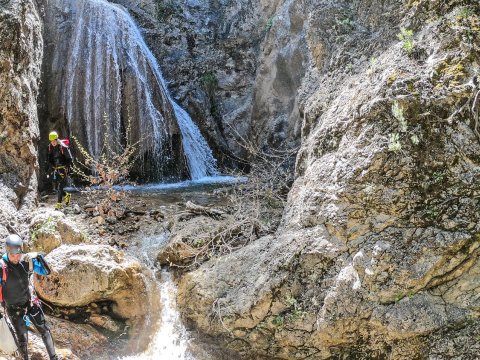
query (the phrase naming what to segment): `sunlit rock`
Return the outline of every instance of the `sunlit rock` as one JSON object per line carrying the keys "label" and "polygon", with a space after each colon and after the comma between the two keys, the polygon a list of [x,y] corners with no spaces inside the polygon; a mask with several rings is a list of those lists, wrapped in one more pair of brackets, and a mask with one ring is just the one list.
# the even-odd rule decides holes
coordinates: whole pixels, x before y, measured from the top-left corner
{"label": "sunlit rock", "polygon": [[30,223],[30,241],[28,245],[31,251],[42,251],[48,253],[62,244],[78,244],[88,241],[86,232],[80,230],[74,222],[65,217],[65,216],[62,212],[49,209],[43,209],[36,213]]}
{"label": "sunlit rock", "polygon": [[151,279],[143,273],[140,264],[135,260],[124,256],[122,252],[116,250],[111,247],[102,245],[62,245],[49,253],[46,259],[52,270],[52,274],[46,277],[36,276],[35,287],[40,297],[51,303],[61,307],[73,307],[84,306],[101,301],[111,301],[113,305],[112,309],[113,315],[128,321],[135,326],[141,325],[151,306],[149,294],[147,294],[148,283]]}

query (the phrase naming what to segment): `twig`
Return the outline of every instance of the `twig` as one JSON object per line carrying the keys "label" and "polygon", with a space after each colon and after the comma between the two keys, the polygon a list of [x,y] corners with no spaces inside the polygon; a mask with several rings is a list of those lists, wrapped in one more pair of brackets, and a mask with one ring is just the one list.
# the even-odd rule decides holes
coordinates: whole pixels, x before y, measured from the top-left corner
{"label": "twig", "polygon": [[474,131],[480,141],[480,134],[478,130],[478,112],[476,111],[475,110],[477,102],[480,93],[480,89],[476,94],[474,98],[473,105],[472,103],[471,111],[473,115],[475,122],[474,127]]}

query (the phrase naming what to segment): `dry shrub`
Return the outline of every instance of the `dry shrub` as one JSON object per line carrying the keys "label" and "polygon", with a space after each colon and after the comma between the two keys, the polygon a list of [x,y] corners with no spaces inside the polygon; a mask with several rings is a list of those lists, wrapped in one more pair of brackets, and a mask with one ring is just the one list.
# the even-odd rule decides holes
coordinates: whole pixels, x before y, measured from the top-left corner
{"label": "dry shrub", "polygon": [[[95,205],[95,213],[103,217],[115,217],[120,218],[124,216],[125,212],[125,207],[124,200],[127,195],[126,191],[116,189],[114,185],[124,184],[128,182],[129,173],[133,166],[137,155],[138,142],[134,143],[131,142],[131,123],[128,119],[124,140],[124,143],[120,143],[109,136],[109,131],[104,132],[103,144],[100,156],[97,158],[90,154],[86,148],[73,135],[73,138],[81,155],[80,160],[77,160],[73,168],[75,174],[88,184],[85,192],[89,201]],[[104,115],[104,122],[105,130],[107,130],[108,119],[107,115]]]}
{"label": "dry shrub", "polygon": [[[199,229],[195,236],[187,239],[188,245],[195,249],[195,255],[188,261],[183,260],[181,267],[186,263],[189,268],[197,266],[206,260],[232,252],[261,237],[274,233],[277,229],[281,219],[286,202],[288,193],[294,179],[294,165],[297,149],[275,150],[268,152],[262,151],[251,143],[245,141],[241,144],[248,151],[250,169],[247,182],[240,182],[228,189],[224,190],[229,200],[229,204],[225,210],[225,216],[221,216],[216,209],[206,209],[202,214],[218,220],[218,226],[212,226],[208,229]],[[240,176],[244,174],[235,173],[230,175]]]}

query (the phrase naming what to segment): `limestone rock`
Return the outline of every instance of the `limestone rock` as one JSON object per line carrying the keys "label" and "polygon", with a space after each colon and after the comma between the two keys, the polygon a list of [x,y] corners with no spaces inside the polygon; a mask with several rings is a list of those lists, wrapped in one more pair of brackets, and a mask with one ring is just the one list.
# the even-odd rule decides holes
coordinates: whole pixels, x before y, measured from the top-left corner
{"label": "limestone rock", "polygon": [[[453,338],[463,339],[468,329],[478,329],[478,281],[480,245],[480,181],[480,136],[478,132],[478,87],[475,80],[480,44],[477,37],[466,45],[463,30],[480,21],[478,2],[468,2],[469,12],[456,1],[422,1],[406,4],[395,1],[364,0],[355,2],[303,1],[309,54],[304,55],[310,64],[297,93],[299,108],[303,112],[302,141],[296,164],[296,179],[291,190],[281,226],[275,236],[261,239],[239,251],[203,265],[183,278],[179,286],[178,301],[186,320],[202,333],[226,340],[221,345],[246,357],[309,358],[313,359],[342,358],[373,353],[392,358],[453,357],[471,353],[472,340],[459,345]],[[415,50],[409,53],[396,35],[401,27],[414,29]],[[295,14],[296,1],[284,1],[277,10]],[[444,338],[440,351],[434,349]],[[272,42],[271,53],[278,50]],[[452,83],[452,72],[458,81]]]}
{"label": "limestone rock", "polygon": [[160,265],[184,265],[192,263],[199,252],[198,250],[180,240],[172,240],[168,245],[161,249],[157,257]]}
{"label": "limestone rock", "polygon": [[53,271],[48,277],[36,276],[35,287],[40,297],[45,300],[58,306],[85,306],[95,302],[104,301],[114,302],[112,310],[115,316],[127,320],[131,324],[135,326],[141,325],[151,305],[147,291],[149,277],[142,272],[140,264],[135,260],[125,257],[122,252],[118,251],[111,247],[100,245],[61,245],[45,257]]}
{"label": "limestone rock", "polygon": [[92,358],[104,353],[106,344],[108,343],[107,337],[102,334],[91,326],[86,324],[78,324],[48,316],[48,320],[51,325],[51,329],[56,345],[59,354],[71,352],[73,356],[80,358]]}
{"label": "limestone rock", "polygon": [[217,220],[208,216],[200,216],[189,213],[185,214],[181,213],[173,220],[169,230],[174,234],[167,245],[161,248],[157,256],[158,261],[162,265],[182,265],[180,266],[190,265],[195,262],[200,263],[204,261],[206,252],[201,253],[202,248],[218,233],[228,226],[228,222],[224,220]]}
{"label": "limestone rock", "polygon": [[37,97],[43,51],[42,26],[36,1],[31,0],[13,0],[1,3],[0,10],[0,65],[0,138],[0,234],[2,238],[9,233],[16,232],[21,235],[25,235],[30,212],[36,201],[37,179],[36,170],[38,166],[35,143],[39,133],[37,111]]}
{"label": "limestone rock", "polygon": [[67,218],[65,216],[62,212],[53,210],[41,209],[34,215],[30,223],[31,239],[28,247],[33,251],[42,251],[48,253],[62,244],[78,244],[86,242],[88,240],[85,232],[81,231],[74,222]]}

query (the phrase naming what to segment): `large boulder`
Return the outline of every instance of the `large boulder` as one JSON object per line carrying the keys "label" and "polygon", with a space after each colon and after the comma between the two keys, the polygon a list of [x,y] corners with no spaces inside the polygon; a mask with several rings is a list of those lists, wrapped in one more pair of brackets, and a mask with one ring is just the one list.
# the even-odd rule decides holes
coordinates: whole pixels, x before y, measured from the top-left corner
{"label": "large boulder", "polygon": [[162,248],[157,255],[157,259],[161,265],[171,265],[186,266],[195,264],[199,264],[208,258],[209,249],[213,246],[209,244],[213,238],[230,226],[233,221],[231,216],[224,215],[221,219],[217,219],[207,216],[202,216],[190,215],[194,217],[185,219],[180,215],[172,225],[170,229],[172,236],[168,244]]}
{"label": "large boulder", "polygon": [[[354,2],[311,1],[307,7],[306,37],[311,51],[309,72],[310,86],[301,90],[304,113],[301,148],[296,163],[296,180],[291,190],[281,227],[275,237],[264,238],[219,260],[207,263],[183,278],[179,286],[178,301],[185,318],[202,333],[224,339],[223,346],[249,357],[269,356],[284,359],[360,358],[366,354],[391,358],[456,357],[475,358],[478,347],[462,340],[471,328],[477,333],[479,320],[480,224],[480,137],[478,121],[480,94],[477,77],[480,43],[478,37],[469,37],[472,28],[478,28],[480,9],[478,2],[422,1],[410,2],[362,0]],[[396,36],[400,28],[412,28],[413,49],[409,49],[408,32],[404,30],[403,43]]]}
{"label": "large boulder", "polygon": [[[111,302],[112,316],[125,320],[138,331],[138,326],[142,324],[147,314],[154,305],[149,302],[150,296],[148,288],[151,281],[148,274],[144,273],[138,261],[131,258],[125,257],[123,253],[109,246],[99,245],[62,245],[47,255],[46,259],[52,270],[52,274],[46,277],[36,276],[35,287],[41,298],[57,306],[64,307],[78,307],[87,306],[93,303],[106,302]],[[95,318],[93,323],[98,323]]]}

